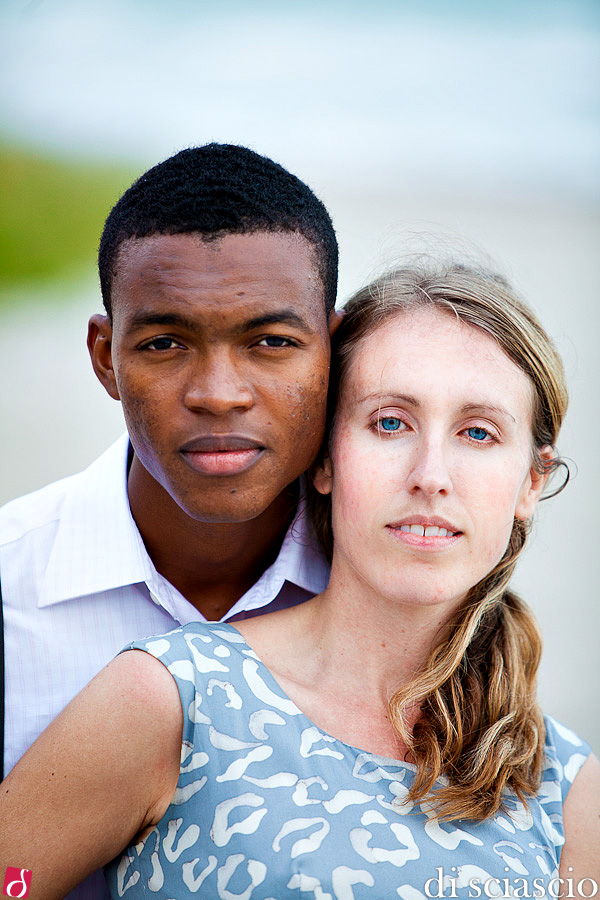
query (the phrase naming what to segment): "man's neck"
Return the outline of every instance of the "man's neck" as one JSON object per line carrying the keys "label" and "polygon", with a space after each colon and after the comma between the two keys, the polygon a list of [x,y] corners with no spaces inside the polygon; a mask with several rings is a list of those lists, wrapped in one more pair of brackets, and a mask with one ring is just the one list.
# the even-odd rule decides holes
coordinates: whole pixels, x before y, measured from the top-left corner
{"label": "man's neck", "polygon": [[180,508],[162,486],[154,480],[134,455],[128,478],[128,493],[131,511],[152,562],[158,571],[209,620],[221,619],[275,560],[297,507],[297,485],[281,493],[260,516],[241,523],[205,523],[193,519]]}

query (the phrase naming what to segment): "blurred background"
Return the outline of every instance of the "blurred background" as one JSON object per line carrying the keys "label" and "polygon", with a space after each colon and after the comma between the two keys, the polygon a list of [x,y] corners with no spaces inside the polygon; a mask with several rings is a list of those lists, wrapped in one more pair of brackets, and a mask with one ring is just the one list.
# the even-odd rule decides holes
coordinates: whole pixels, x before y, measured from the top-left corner
{"label": "blurred background", "polygon": [[3,213],[0,229],[0,502],[86,467],[124,428],[119,406],[105,395],[91,372],[85,349],[86,318],[101,307],[94,262],[100,231],[109,208],[138,173],[183,147],[213,140],[245,144],[277,160],[312,186],[331,211],[341,246],[340,303],[384,264],[410,251],[439,243],[495,265],[511,279],[537,311],[563,353],[573,400],[559,449],[572,460],[574,477],[565,493],[543,506],[516,584],[535,609],[546,637],[541,684],[544,707],[600,749],[600,593],[598,500],[600,285],[600,5],[594,0],[441,0],[260,2],[185,0],[4,0],[0,7],[0,179]]}

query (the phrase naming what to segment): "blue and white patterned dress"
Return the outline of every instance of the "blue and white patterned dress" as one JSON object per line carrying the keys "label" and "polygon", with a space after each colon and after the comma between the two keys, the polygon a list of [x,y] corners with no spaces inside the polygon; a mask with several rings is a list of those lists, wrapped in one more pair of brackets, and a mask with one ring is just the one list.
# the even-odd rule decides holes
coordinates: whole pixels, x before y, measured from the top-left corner
{"label": "blue and white patterned dress", "polygon": [[527,809],[509,792],[506,799],[507,811],[481,823],[465,822],[439,823],[427,804],[404,803],[416,767],[356,749],[326,734],[309,720],[286,695],[234,626],[217,623],[192,623],[169,634],[130,645],[160,659],[176,680],[185,716],[180,775],[174,798],[161,821],[144,840],[107,866],[107,878],[113,898],[177,900],[194,896],[221,900],[425,900],[429,897],[474,898],[490,895],[543,896],[549,881],[557,875],[563,836],[562,807],[568,789],[591,749],[553,719],[547,719],[546,766],[540,790]]}

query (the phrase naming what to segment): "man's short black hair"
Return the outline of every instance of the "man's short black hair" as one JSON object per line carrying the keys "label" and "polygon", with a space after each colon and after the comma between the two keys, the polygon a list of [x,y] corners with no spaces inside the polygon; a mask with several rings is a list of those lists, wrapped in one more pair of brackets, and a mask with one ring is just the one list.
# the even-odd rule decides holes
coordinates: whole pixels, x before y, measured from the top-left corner
{"label": "man's short black hair", "polygon": [[108,315],[112,317],[111,291],[119,249],[125,240],[161,234],[197,233],[207,240],[218,239],[227,235],[266,231],[299,233],[315,247],[318,272],[323,283],[327,314],[334,308],[337,288],[338,246],[331,219],[325,207],[305,184],[274,161],[242,146],[211,143],[203,146],[183,150],[147,171],[126,191],[110,212],[105,224],[99,248],[99,271],[103,301]]}

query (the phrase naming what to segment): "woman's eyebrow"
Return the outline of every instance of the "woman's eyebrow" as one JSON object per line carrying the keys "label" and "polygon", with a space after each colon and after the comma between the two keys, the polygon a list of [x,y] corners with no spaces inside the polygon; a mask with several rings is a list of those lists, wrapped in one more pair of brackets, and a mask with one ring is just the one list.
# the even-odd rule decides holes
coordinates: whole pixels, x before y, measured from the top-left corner
{"label": "woman's eyebrow", "polygon": [[505,408],[494,403],[479,402],[466,404],[461,407],[461,412],[466,414],[489,413],[489,412],[498,414],[511,420],[516,424],[517,422],[516,418]]}
{"label": "woman's eyebrow", "polygon": [[376,391],[368,394],[358,400],[358,403],[361,404],[376,401],[381,405],[384,403],[391,403],[398,402],[419,409],[422,405],[418,399],[412,395],[391,393],[389,392]]}
{"label": "woman's eyebrow", "polygon": [[[358,400],[359,405],[360,404],[376,401],[381,405],[385,405],[389,403],[399,403],[419,410],[424,405],[413,395],[391,393],[387,392],[376,391],[368,394]],[[484,401],[479,401],[463,404],[460,408],[460,414],[478,414],[495,413],[509,419],[516,424],[517,420],[506,408],[496,403]]]}

